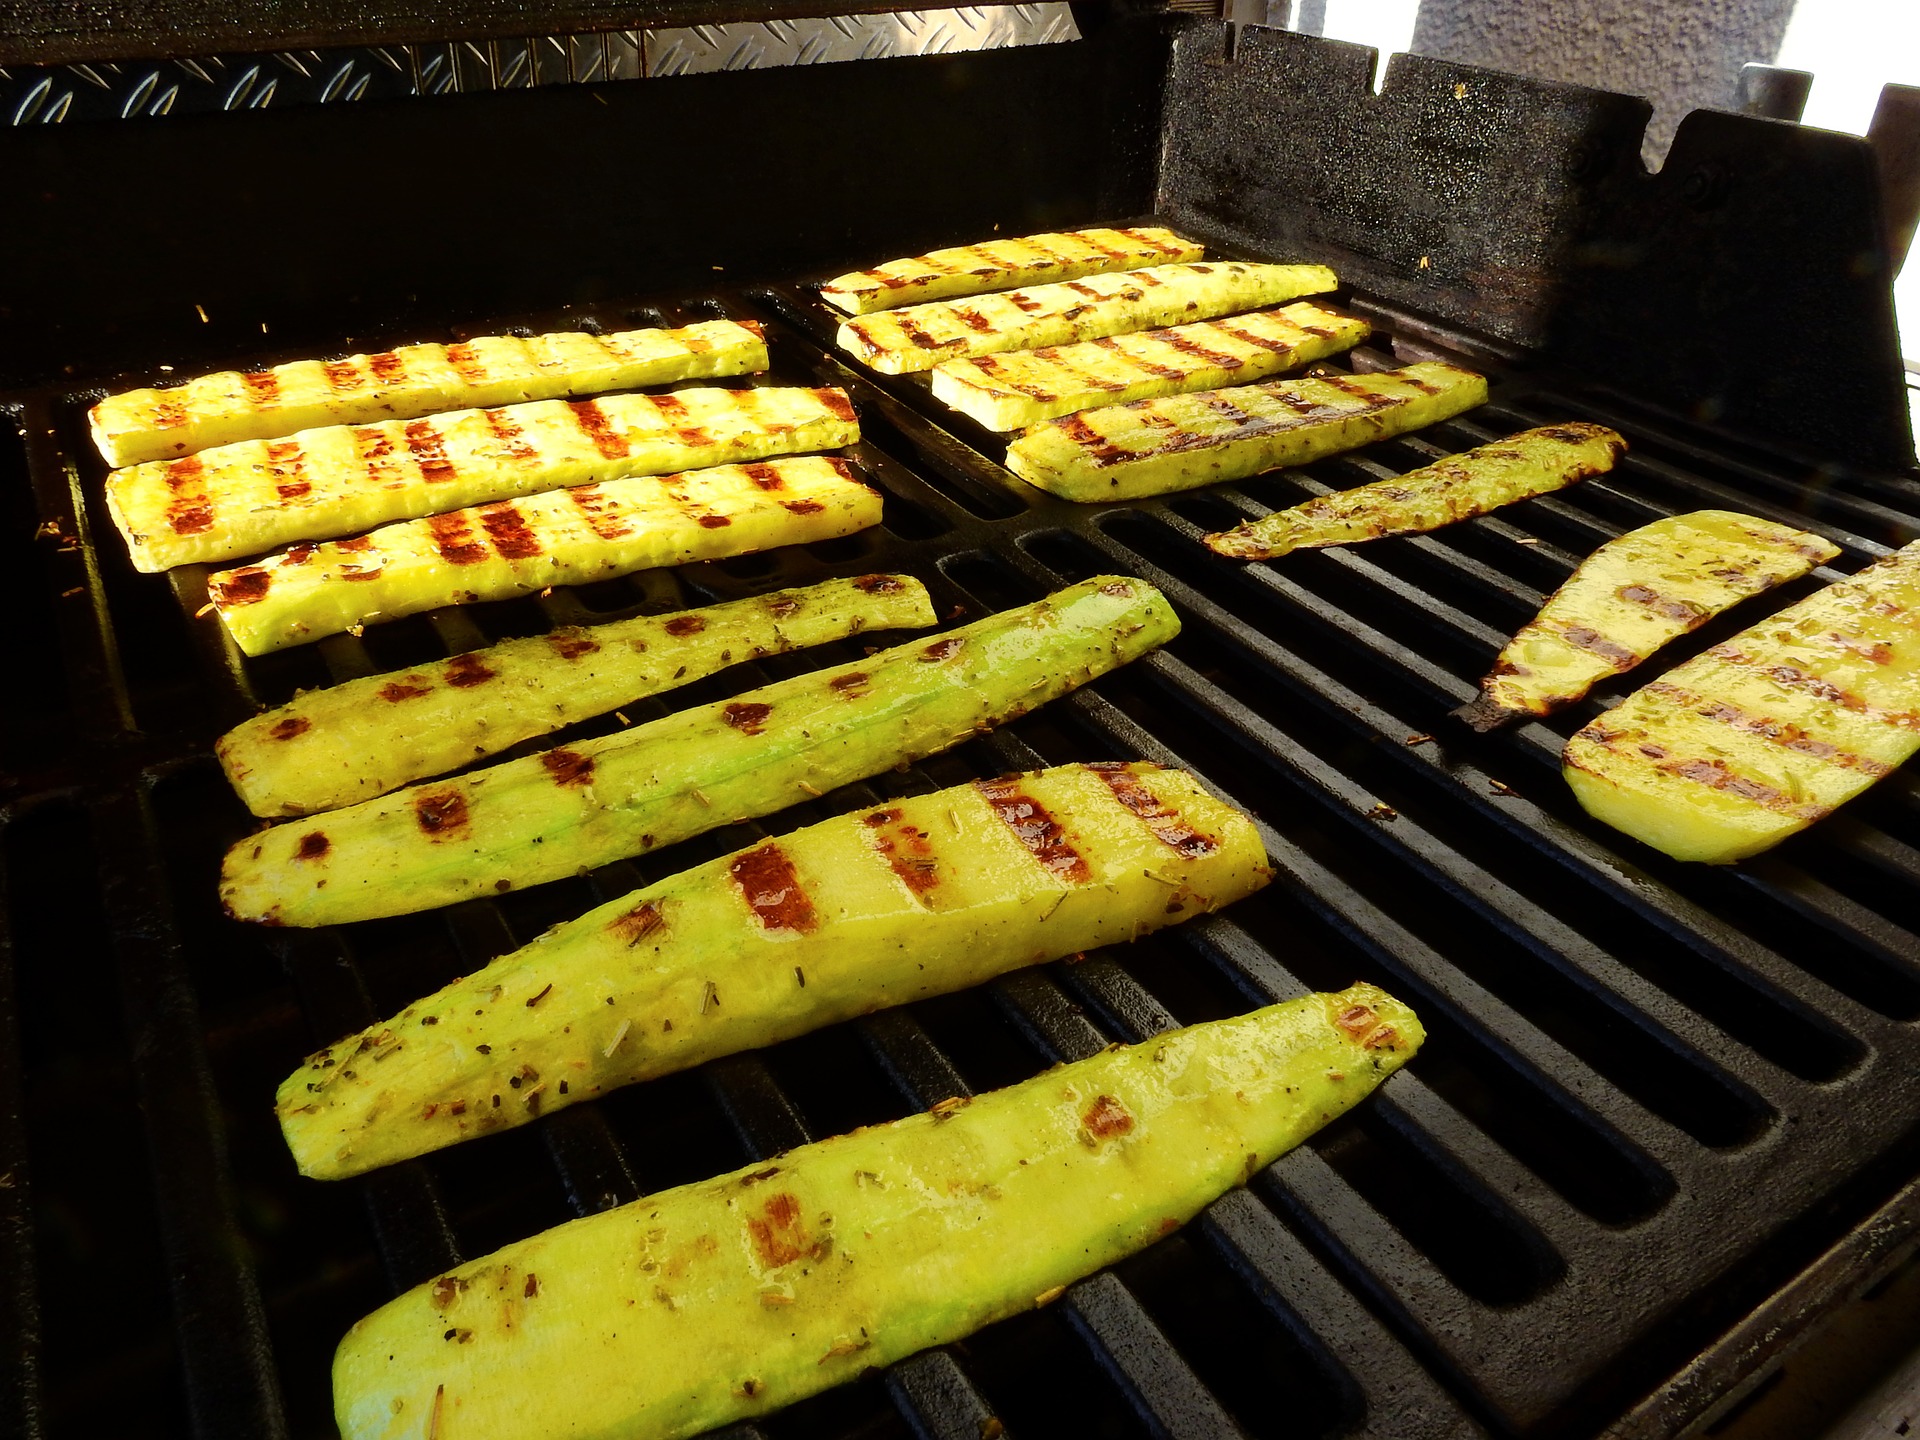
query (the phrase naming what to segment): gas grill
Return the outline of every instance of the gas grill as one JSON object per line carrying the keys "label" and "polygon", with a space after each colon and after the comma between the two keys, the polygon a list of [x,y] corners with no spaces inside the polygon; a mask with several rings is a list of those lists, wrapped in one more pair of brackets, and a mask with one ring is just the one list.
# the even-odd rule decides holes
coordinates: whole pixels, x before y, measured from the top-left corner
{"label": "gas grill", "polygon": [[[1675,864],[1584,817],[1556,773],[1560,743],[1635,677],[1548,721],[1481,738],[1450,719],[1502,644],[1596,544],[1659,516],[1712,505],[1790,521],[1831,537],[1844,558],[1761,604],[1779,607],[1920,533],[1870,156],[1858,142],[1745,116],[1693,115],[1658,176],[1637,171],[1641,101],[1401,56],[1376,97],[1355,47],[1121,7],[1080,12],[1085,41],[1025,50],[0,134],[6,395],[22,439],[0,446],[0,568],[13,664],[0,719],[0,1435],[328,1435],[329,1357],[345,1328],[397,1291],[538,1229],[1166,1029],[1365,978],[1412,1002],[1431,1032],[1420,1058],[1373,1099],[1167,1239],[1039,1309],[726,1434],[733,1438],[1596,1435],[1837,1242],[1845,1249],[1920,1163],[1920,779],[1900,772],[1801,838],[1726,870]],[[208,750],[220,730],[302,688],[442,657],[502,638],[886,568],[924,578],[943,615],[975,617],[1107,570],[1141,575],[1167,592],[1186,628],[1166,649],[1003,729],[912,768],[583,877],[448,910],[309,933],[248,929],[218,913],[217,857],[252,826]],[[138,577],[106,520],[83,412],[104,391],[212,369],[472,334],[683,323],[719,315],[765,323],[776,383],[845,385],[865,434],[850,455],[887,499],[884,525],[846,539],[423,616],[244,662],[203,616],[206,567]],[[298,1180],[271,1117],[272,1088],[302,1057],[605,898],[825,815],[1016,768],[1125,756],[1185,765],[1258,818],[1278,879],[1223,915],[664,1079],[348,1183]],[[1327,261],[1377,334],[1342,365],[1450,357],[1490,374],[1491,403],[1450,422],[1326,462],[1150,502],[1075,508],[1011,479],[999,440],[932,402],[921,379],[876,377],[842,360],[810,279],[972,236],[1149,218],[1238,256]],[[1242,567],[1208,554],[1201,533],[1533,426],[1573,418],[1616,426],[1634,447],[1614,473],[1440,532]],[[746,665],[625,714],[633,722],[858,655],[852,642]],[[1750,606],[1662,653],[1649,675],[1755,621]],[[1709,1402],[1670,1395],[1637,1434],[1677,1429]]]}

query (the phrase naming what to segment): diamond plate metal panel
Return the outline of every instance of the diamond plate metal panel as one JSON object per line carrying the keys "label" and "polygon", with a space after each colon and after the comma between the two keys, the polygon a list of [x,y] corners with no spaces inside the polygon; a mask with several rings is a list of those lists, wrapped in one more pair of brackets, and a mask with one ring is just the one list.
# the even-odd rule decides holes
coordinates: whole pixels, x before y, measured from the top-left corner
{"label": "diamond plate metal panel", "polygon": [[645,32],[645,74],[664,75],[932,54],[1077,40],[1079,33],[1066,0],[1045,0],[1041,3],[1001,6],[975,6],[895,13],[655,29]]}

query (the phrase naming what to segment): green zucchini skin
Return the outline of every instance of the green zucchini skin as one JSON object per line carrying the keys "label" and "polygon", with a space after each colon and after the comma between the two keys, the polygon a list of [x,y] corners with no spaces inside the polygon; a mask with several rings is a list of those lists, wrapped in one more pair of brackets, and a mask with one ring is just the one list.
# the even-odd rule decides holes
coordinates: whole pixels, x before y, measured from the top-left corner
{"label": "green zucchini skin", "polygon": [[344,1440],[450,1436],[465,1440],[672,1440],[772,1410],[1049,1300],[1062,1288],[1154,1241],[1357,1103],[1416,1051],[1424,1035],[1416,1015],[1376,987],[1361,984],[1118,1047],[979,1098],[797,1148],[782,1157],[571,1222],[473,1261],[406,1293],[354,1326],[338,1349],[333,1370],[336,1418]]}
{"label": "green zucchini skin", "polygon": [[873,575],[836,580],[668,615],[646,616],[507,641],[415,670],[364,677],[306,694],[239,725],[216,742],[215,751],[234,788],[253,814],[264,817],[301,816],[364,801],[649,695],[672,691],[734,663],[822,644],[868,629],[925,628],[937,620],[925,587],[910,576]]}
{"label": "green zucchini skin", "polygon": [[886,1007],[980,983],[1009,970],[1118,942],[1238,900],[1272,875],[1252,822],[1181,773],[1146,764],[1071,765],[947,790],[828,820],[707,863],[603,905],[312,1058],[279,1087],[276,1114],[302,1174],[338,1179],[519,1123],[610,1090]]}
{"label": "green zucchini skin", "polygon": [[301,928],[408,913],[566,876],[660,847],[737,819],[767,814],[890,767],[944,750],[987,727],[1006,722],[1177,635],[1179,623],[1165,597],[1141,579],[1104,575],[947,633],[600,738],[400,791],[312,820],[294,821],[241,840],[225,856],[220,896],[233,917]]}

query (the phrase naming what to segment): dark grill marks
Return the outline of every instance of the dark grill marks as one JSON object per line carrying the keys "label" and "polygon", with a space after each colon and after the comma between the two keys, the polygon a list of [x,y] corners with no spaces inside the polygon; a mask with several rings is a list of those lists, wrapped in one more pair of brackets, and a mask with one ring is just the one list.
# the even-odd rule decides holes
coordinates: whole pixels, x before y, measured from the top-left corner
{"label": "dark grill marks", "polygon": [[813,391],[819,401],[843,423],[853,423],[856,418],[856,411],[850,399],[843,390],[835,388],[824,388]]}
{"label": "dark grill marks", "polygon": [[403,431],[406,444],[421,472],[423,478],[428,484],[449,481],[455,478],[455,469],[446,457],[442,437],[429,421],[417,420],[406,424]]}
{"label": "dark grill marks", "polygon": [[1630,584],[1618,588],[1616,594],[1623,600],[1640,605],[1658,614],[1686,625],[1690,628],[1702,622],[1708,613],[1704,608],[1689,602],[1667,599],[1646,585]]}
{"label": "dark grill marks", "polygon": [[549,633],[546,637],[548,645],[562,658],[570,661],[577,660],[588,654],[598,652],[601,648],[597,641],[578,628],[567,628]]}
{"label": "dark grill marks", "polygon": [[[1184,372],[1161,365],[1137,354],[1127,352],[1118,340],[1107,337],[1093,341],[1096,346],[1116,352],[1128,363],[1145,372],[1165,380],[1176,381],[1186,378]],[[1125,387],[1117,384],[1112,387],[1117,389]]]}
{"label": "dark grill marks", "polygon": [[1105,1094],[1098,1096],[1082,1117],[1082,1123],[1089,1135],[1096,1142],[1124,1135],[1130,1132],[1136,1123],[1132,1115],[1117,1098]]}
{"label": "dark grill marks", "polygon": [[867,593],[892,593],[903,588],[902,581],[895,576],[886,574],[874,574],[860,577],[851,582],[857,589]]}
{"label": "dark grill marks", "polygon": [[421,676],[408,675],[389,683],[377,692],[380,699],[393,704],[416,698],[422,698],[432,693],[432,686]]}
{"label": "dark grill marks", "polygon": [[360,388],[365,382],[365,374],[351,360],[337,360],[323,363],[322,368],[330,388],[336,392],[349,391]]}
{"label": "dark grill marks", "polygon": [[943,343],[932,336],[915,320],[901,316],[897,321],[897,328],[916,346],[923,349],[940,349]]}
{"label": "dark grill marks", "polygon": [[205,491],[203,463],[197,455],[166,463],[164,474],[166,483],[172,493],[166,512],[167,524],[177,534],[184,535],[201,533],[211,528],[213,521],[211,502]]}
{"label": "dark grill marks", "polygon": [[1057,422],[1061,430],[1073,444],[1087,450],[1095,466],[1108,466],[1133,458],[1132,452],[1108,441],[1080,414],[1072,414]]}
{"label": "dark grill marks", "polygon": [[294,853],[297,860],[316,860],[324,857],[330,851],[330,841],[323,832],[315,831],[305,835],[300,839]]}
{"label": "dark grill marks", "polygon": [[242,373],[241,377],[247,398],[255,408],[264,409],[272,406],[279,400],[280,384],[277,375],[270,371]]}
{"label": "dark grill marks", "polygon": [[[811,499],[783,500],[782,507],[794,515],[804,515],[818,513],[827,508],[823,502]],[[701,523],[705,525],[721,517],[702,517]]]}
{"label": "dark grill marks", "polygon": [[481,412],[493,434],[500,443],[500,453],[503,458],[522,463],[537,460],[537,454],[533,447],[525,441],[522,428],[502,409],[486,409]]}
{"label": "dark grill marks", "polygon": [[1055,877],[1071,884],[1085,883],[1092,875],[1088,864],[1066,839],[1065,831],[1039,801],[1021,792],[1018,787],[1021,777],[1015,776],[996,780],[974,782],[974,786],[1001,820],[1042,867]]}
{"label": "dark grill marks", "polygon": [[185,403],[179,400],[166,400],[157,404],[153,412],[152,423],[156,429],[180,428],[186,425],[188,418]]}
{"label": "dark grill marks", "polygon": [[584,786],[590,783],[595,767],[592,757],[564,748],[558,748],[540,755],[541,763],[557,786]]}
{"label": "dark grill marks", "polygon": [[367,365],[375,377],[383,384],[396,386],[405,382],[408,377],[404,364],[397,355],[391,352],[381,352],[367,357]]}
{"label": "dark grill marks", "polygon": [[267,442],[267,457],[269,469],[274,476],[276,493],[284,500],[296,500],[312,492],[312,486],[305,476],[303,448],[295,441]]}
{"label": "dark grill marks", "polygon": [[585,399],[564,402],[582,431],[591,440],[601,457],[607,459],[619,459],[628,455],[630,448],[625,438],[613,430],[609,419],[596,401]]}
{"label": "dark grill marks", "polygon": [[468,344],[463,342],[447,346],[444,351],[447,360],[466,384],[478,386],[486,382],[488,376],[485,368]]}
{"label": "dark grill marks", "polygon": [[598,538],[609,541],[620,539],[632,533],[632,524],[622,516],[617,506],[609,500],[596,484],[570,488],[566,493],[581,513],[589,527]]}
{"label": "dark grill marks", "polygon": [[1570,644],[1606,660],[1616,671],[1625,672],[1642,658],[1635,652],[1601,635],[1588,626],[1567,626],[1560,631],[1561,637]]}
{"label": "dark grill marks", "polygon": [[[730,526],[732,522],[730,517],[713,513],[702,513],[694,517],[702,528],[715,529]],[[790,509],[804,505],[813,505],[818,508],[817,502],[801,501],[782,502]]]}
{"label": "dark grill marks", "polygon": [[870,676],[862,672],[852,672],[835,678],[829,682],[829,688],[840,698],[848,700],[856,700],[869,693],[871,686]]}
{"label": "dark grill marks", "polygon": [[608,930],[631,947],[655,932],[665,923],[657,906],[651,902],[645,902],[618,917],[607,926]]}
{"label": "dark grill marks", "polygon": [[1115,232],[1162,254],[1172,255],[1181,253],[1178,247],[1169,245],[1155,238],[1143,234],[1137,230],[1129,228],[1120,228]]}
{"label": "dark grill marks", "polygon": [[[1717,723],[1755,735],[1838,768],[1856,769],[1877,779],[1891,772],[1894,767],[1872,758],[1841,750],[1835,745],[1812,737],[1800,726],[1749,713],[1727,702],[1708,699],[1667,681],[1654,681],[1646,689]],[[1650,758],[1664,758],[1665,751]]]}
{"label": "dark grill marks", "polygon": [[394,458],[395,451],[391,436],[377,427],[353,427],[351,433],[359,457],[371,478],[393,488],[405,486],[406,480]]}
{"label": "dark grill marks", "polygon": [[261,567],[246,567],[214,580],[210,585],[210,590],[217,605],[228,608],[255,603],[265,598],[271,586],[272,576]]}
{"label": "dark grill marks", "polygon": [[765,462],[757,462],[742,466],[743,472],[755,486],[763,490],[771,491],[785,488],[785,482],[778,467]]}
{"label": "dark grill marks", "polygon": [[306,717],[292,716],[281,719],[270,728],[269,734],[274,740],[288,741],[311,729],[311,722]]}
{"label": "dark grill marks", "polygon": [[465,797],[457,790],[418,795],[413,802],[418,828],[431,838],[437,840],[454,838],[468,826],[469,814]]}
{"label": "dark grill marks", "polygon": [[[1219,333],[1245,344],[1277,354],[1286,354],[1294,348],[1289,342],[1261,336],[1225,322],[1215,322],[1214,327]],[[1334,332],[1303,325],[1297,327],[1321,339],[1330,338]]]}
{"label": "dark grill marks", "polygon": [[772,931],[809,932],[817,927],[818,918],[811,901],[801,886],[790,860],[777,844],[769,843],[740,855],[730,864],[729,871],[745,901],[763,928]]}
{"label": "dark grill marks", "polygon": [[926,832],[911,824],[902,823],[899,809],[882,809],[863,817],[865,824],[875,832],[874,843],[895,874],[917,899],[925,896],[940,883],[938,857]]}
{"label": "dark grill marks", "polygon": [[1191,356],[1203,363],[1230,370],[1241,368],[1244,363],[1240,358],[1207,348],[1189,337],[1170,332],[1158,338],[1183,353]]}
{"label": "dark grill marks", "polygon": [[750,736],[761,734],[773,709],[771,705],[765,703],[737,701],[726,705],[721,715],[725,723]]}
{"label": "dark grill marks", "polygon": [[427,523],[431,539],[440,557],[453,565],[468,565],[480,563],[488,558],[488,548],[474,538],[471,523],[471,512],[457,511],[427,517]]}
{"label": "dark grill marks", "polygon": [[674,617],[665,622],[664,627],[667,634],[678,637],[682,637],[703,632],[706,628],[706,621],[698,615],[687,614]]}
{"label": "dark grill marks", "polygon": [[972,309],[959,305],[951,312],[965,325],[977,332],[988,333],[994,330],[993,322]]}
{"label": "dark grill marks", "polygon": [[496,677],[497,672],[488,666],[480,655],[473,653],[466,653],[451,658],[443,672],[443,677],[447,684],[456,688],[469,688]]}
{"label": "dark grill marks", "polygon": [[1182,856],[1190,859],[1214,853],[1219,847],[1219,842],[1189,826],[1175,809],[1164,804],[1123,762],[1095,762],[1085,767],[1106,784],[1118,802],[1142,821],[1157,839]]}
{"label": "dark grill marks", "polygon": [[500,555],[507,560],[528,559],[543,553],[544,546],[512,502],[503,501],[481,507],[477,512],[482,526]]}
{"label": "dark grill marks", "polygon": [[1796,802],[1782,792],[1759,781],[1737,774],[1722,761],[1693,758],[1658,766],[1660,770],[1755,803],[1769,810],[1796,815],[1821,812],[1822,808]]}
{"label": "dark grill marks", "polygon": [[932,642],[923,648],[922,654],[923,662],[940,662],[949,659],[963,647],[964,642],[959,638],[950,636]]}

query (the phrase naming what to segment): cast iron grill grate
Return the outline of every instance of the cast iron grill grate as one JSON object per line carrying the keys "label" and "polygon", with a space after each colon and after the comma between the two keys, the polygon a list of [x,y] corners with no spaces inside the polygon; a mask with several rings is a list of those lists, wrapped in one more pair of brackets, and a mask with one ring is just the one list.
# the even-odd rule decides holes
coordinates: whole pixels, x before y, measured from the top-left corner
{"label": "cast iron grill grate", "polygon": [[[6,715],[0,933],[0,1160],[7,1164],[12,1433],[327,1434],[327,1355],[343,1329],[394,1291],[542,1227],[1177,1025],[1365,977],[1407,996],[1430,1024],[1429,1048],[1386,1092],[1165,1241],[1042,1309],[730,1433],[737,1437],[1322,1436],[1590,1432],[1886,1190],[1919,1114],[1920,808],[1904,774],[1768,859],[1724,873],[1663,863],[1583,818],[1553,772],[1560,739],[1620,687],[1564,717],[1484,740],[1446,721],[1505,637],[1598,541],[1673,510],[1730,503],[1813,526],[1847,548],[1828,580],[1920,529],[1920,487],[1887,477],[1843,493],[1545,382],[1496,378],[1492,404],[1432,430],[1304,469],[1156,502],[1082,510],[1026,490],[997,466],[998,442],[933,407],[918,384],[850,372],[827,349],[828,315],[798,286],[495,320],[501,327],[612,327],[734,313],[769,323],[777,383],[845,383],[868,437],[851,452],[887,497],[884,527],[846,540],[401,621],[243,665],[203,620],[204,570],[135,577],[105,525],[78,392],[21,396],[23,446],[0,475],[10,607],[56,641],[26,635],[20,685],[43,703]],[[1257,816],[1281,878],[1224,916],[672,1077],[351,1183],[299,1182],[271,1124],[270,1089],[300,1057],[593,904],[766,833],[743,824],[574,880],[431,914],[313,933],[254,933],[223,920],[213,899],[217,855],[252,825],[205,751],[217,730],[301,687],[422,661],[511,635],[883,568],[925,578],[942,612],[996,610],[1104,570],[1142,574],[1170,595],[1186,628],[1169,648],[985,739],[769,819],[776,827],[1033,764],[1135,756],[1188,765]],[[1615,423],[1636,447],[1614,475],[1431,536],[1241,568],[1206,554],[1201,531],[1551,419]],[[627,714],[634,721],[857,654],[848,644],[745,666]],[[1390,315],[1355,367],[1395,364]],[[1752,621],[1743,611],[1675,654]]]}

